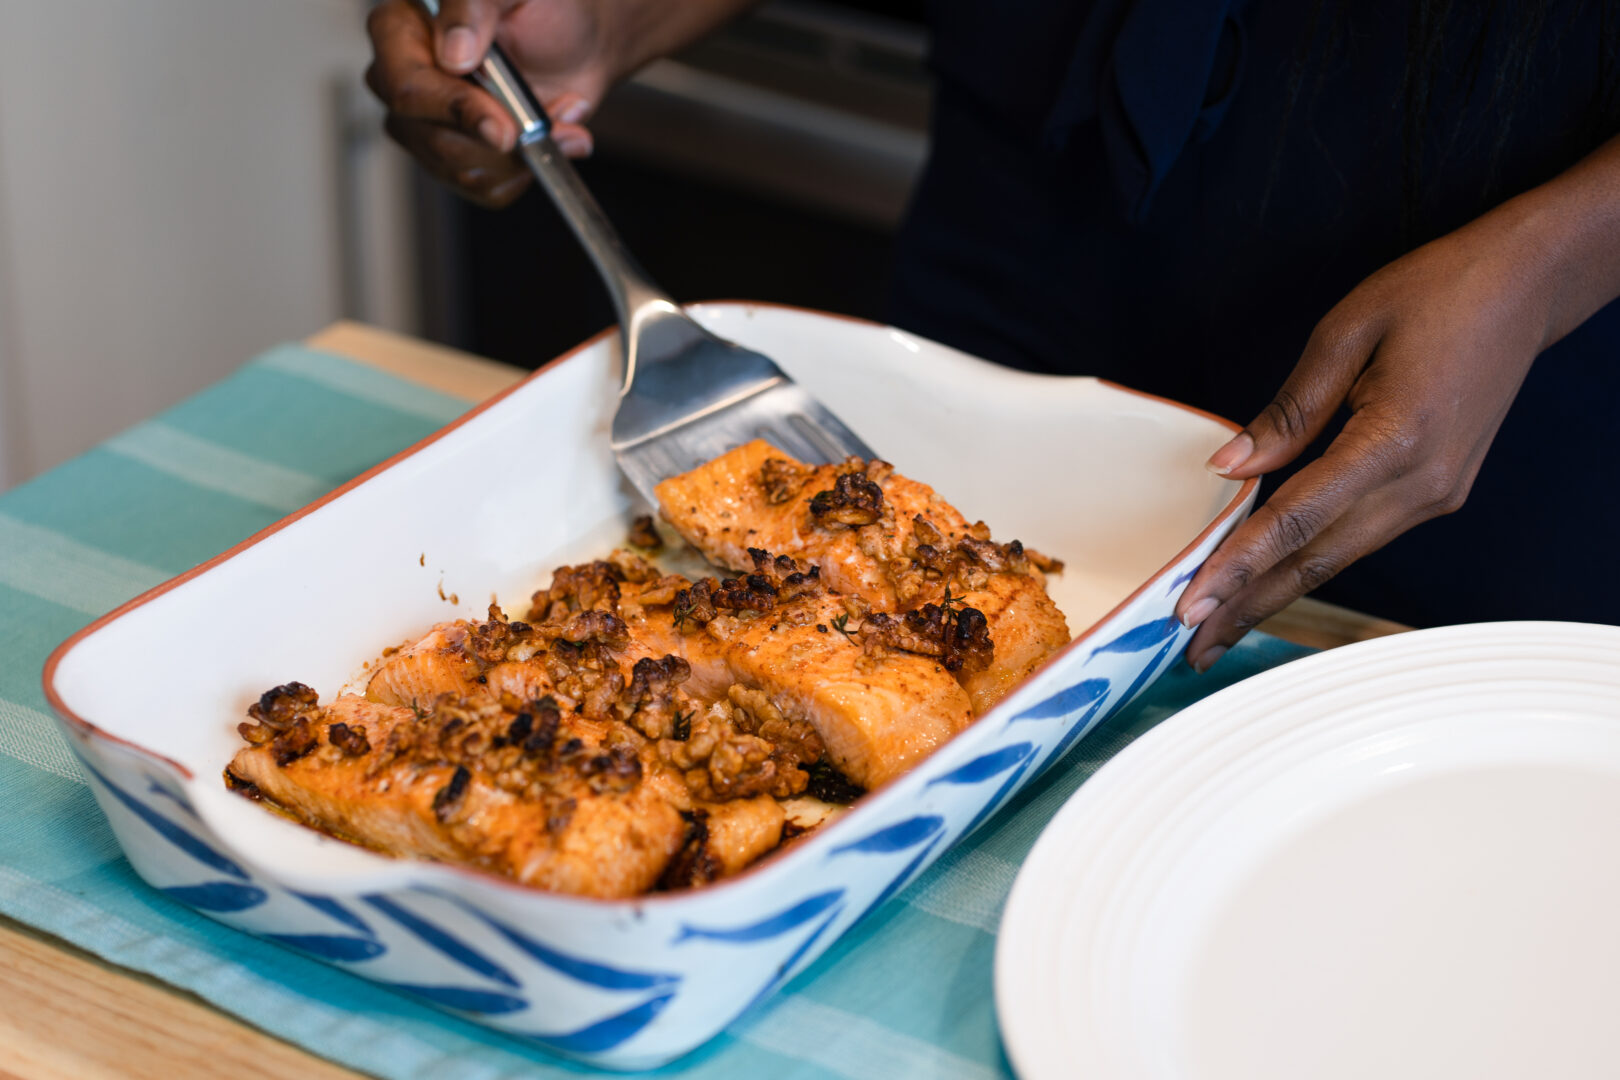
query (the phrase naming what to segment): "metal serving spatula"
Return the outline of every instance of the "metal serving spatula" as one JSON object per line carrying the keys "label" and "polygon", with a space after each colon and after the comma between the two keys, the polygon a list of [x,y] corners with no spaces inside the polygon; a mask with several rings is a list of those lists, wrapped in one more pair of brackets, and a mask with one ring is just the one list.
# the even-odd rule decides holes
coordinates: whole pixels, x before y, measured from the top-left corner
{"label": "metal serving spatula", "polygon": [[[770,358],[719,338],[685,315],[676,303],[647,278],[552,137],[550,119],[515,68],[496,45],[472,77],[509,110],[519,126],[519,152],[593,260],[614,302],[622,333],[626,370],[610,438],[619,466],[639,492],[656,506],[655,485],[757,437],[804,461],[814,463],[838,462],[850,455],[873,458],[873,451],[830,411],[795,383]],[[422,0],[430,11],[437,10],[436,0]]]}

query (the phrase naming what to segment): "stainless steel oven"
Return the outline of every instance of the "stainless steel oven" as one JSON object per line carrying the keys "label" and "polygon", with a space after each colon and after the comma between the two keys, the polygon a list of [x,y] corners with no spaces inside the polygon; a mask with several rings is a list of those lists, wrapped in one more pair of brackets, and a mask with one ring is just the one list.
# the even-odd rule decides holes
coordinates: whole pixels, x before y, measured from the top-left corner
{"label": "stainless steel oven", "polygon": [[[677,57],[654,63],[609,95],[594,123],[598,151],[580,170],[651,274],[680,300],[729,297],[774,300],[875,318],[883,315],[892,239],[926,155],[930,93],[921,2],[829,3],[775,0]],[[591,268],[543,196],[534,191],[504,212],[481,211],[425,181],[418,193],[424,329],[431,338],[530,367],[611,323],[613,314]]]}

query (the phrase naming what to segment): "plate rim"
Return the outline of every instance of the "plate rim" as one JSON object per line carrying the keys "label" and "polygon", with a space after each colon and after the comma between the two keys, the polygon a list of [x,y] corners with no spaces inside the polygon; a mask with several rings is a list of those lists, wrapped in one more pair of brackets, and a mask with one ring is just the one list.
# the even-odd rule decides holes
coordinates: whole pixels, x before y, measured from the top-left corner
{"label": "plate rim", "polygon": [[[1241,767],[1242,759],[1222,758],[1217,748],[1272,720],[1274,735],[1310,724],[1301,718],[1279,721],[1264,712],[1244,707],[1273,693],[1357,671],[1367,680],[1405,672],[1414,642],[1453,650],[1473,644],[1502,647],[1533,645],[1538,635],[1565,648],[1572,642],[1610,652],[1613,667],[1620,672],[1620,625],[1542,620],[1521,620],[1448,625],[1367,640],[1305,656],[1259,673],[1198,700],[1147,731],[1105,763],[1068,798],[1043,829],[1021,865],[1002,911],[993,966],[993,986],[998,1029],[1009,1064],[1022,1080],[1046,1080],[1038,1066],[1051,1056],[1043,1052],[1046,1014],[1028,1005],[1053,997],[1057,987],[1045,986],[1038,992],[1027,985],[1031,973],[1023,963],[1025,938],[1064,931],[1062,926],[1036,926],[1042,885],[1053,885],[1057,867],[1063,866],[1064,842],[1078,832],[1101,834],[1130,815],[1130,808],[1108,805],[1119,786],[1153,782],[1156,771],[1177,788],[1166,805],[1175,808],[1220,782],[1221,774]],[[1419,688],[1400,690],[1379,700],[1397,700],[1404,694],[1434,691],[1457,683],[1459,668],[1480,659],[1457,656],[1423,671],[1435,675]],[[1189,735],[1197,736],[1198,755],[1181,746]],[[1550,656],[1524,657],[1525,664],[1546,664]],[[1085,890],[1084,884],[1064,894],[1071,901]],[[1091,855],[1096,846],[1088,843],[1080,855]],[[1407,724],[1411,718],[1379,722]],[[1331,725],[1333,712],[1320,719]],[[1142,849],[1155,845],[1148,837]]]}

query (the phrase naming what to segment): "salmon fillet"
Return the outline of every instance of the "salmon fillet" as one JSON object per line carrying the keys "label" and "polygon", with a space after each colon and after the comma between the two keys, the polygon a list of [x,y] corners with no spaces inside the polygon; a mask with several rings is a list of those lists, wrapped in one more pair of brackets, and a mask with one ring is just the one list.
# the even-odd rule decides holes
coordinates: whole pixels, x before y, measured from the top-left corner
{"label": "salmon fillet", "polygon": [[518,713],[489,701],[440,699],[431,714],[345,695],[322,707],[308,687],[290,684],[265,693],[243,732],[251,745],[238,752],[227,769],[228,777],[309,824],[386,853],[468,864],[538,887],[586,896],[623,898],[649,890],[686,839],[686,822],[644,775],[661,768],[647,743],[621,725],[596,723],[561,713],[552,705]]}
{"label": "salmon fillet", "polygon": [[[760,730],[780,744],[804,745],[804,726],[811,728],[830,762],[854,783],[870,790],[898,776],[973,720],[970,696],[938,660],[891,649],[868,650],[849,626],[850,614],[843,600],[822,588],[819,578],[790,561],[761,556],[762,572],[726,583],[707,578],[682,591],[670,607],[648,607],[631,620],[632,635],[651,651],[682,656],[692,672],[686,686],[697,700],[725,697],[695,724],[730,722],[746,731]],[[799,750],[803,765],[814,761],[813,749]],[[689,773],[688,785],[700,782]]]}
{"label": "salmon fillet", "polygon": [[[765,549],[815,567],[830,592],[861,599],[879,616],[872,632],[882,631],[885,618],[937,608],[932,630],[965,607],[983,616],[993,648],[982,666],[952,667],[967,689],[976,715],[988,710],[1047,657],[1070,640],[1065,618],[1047,593],[1043,570],[1061,566],[1016,542],[997,544],[982,521],[972,523],[928,486],[900,475],[880,461],[811,466],[796,461],[762,440],[755,440],[687,473],[665,481],[656,489],[664,517],[710,560],[743,573],[755,569],[754,550]],[[918,642],[918,636],[885,631],[885,640]]]}

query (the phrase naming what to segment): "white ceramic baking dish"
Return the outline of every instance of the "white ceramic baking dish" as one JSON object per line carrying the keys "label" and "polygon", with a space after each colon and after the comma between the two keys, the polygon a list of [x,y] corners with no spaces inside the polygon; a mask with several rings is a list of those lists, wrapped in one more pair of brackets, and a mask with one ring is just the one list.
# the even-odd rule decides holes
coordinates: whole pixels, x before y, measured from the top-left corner
{"label": "white ceramic baking dish", "polygon": [[598,336],[443,431],[229,552],[102,618],[58,648],[45,670],[46,690],[131,863],[150,884],[213,917],[580,1059],[617,1068],[653,1067],[698,1046],[789,979],[1177,660],[1188,633],[1170,616],[1175,599],[1201,561],[1247,510],[1256,484],[1221,480],[1201,465],[1233,427],[1201,412],[1092,379],[1042,377],[1006,370],[883,326],[789,308],[722,302],[693,309],[714,331],[771,355],[904,472],[932,484],[963,511],[1068,563],[1052,590],[1078,636],[995,709],[904,777],[865,798],[845,817],[736,878],[693,892],[607,902],[544,893],[455,866],[383,857],[293,824],[224,789],[221,771],[241,743],[234,727],[262,690],[296,678],[331,696],[385,647],[444,618],[480,616],[494,594],[519,609],[558,563],[604,553],[619,542],[636,507],[607,447],[618,360],[614,335]]}

